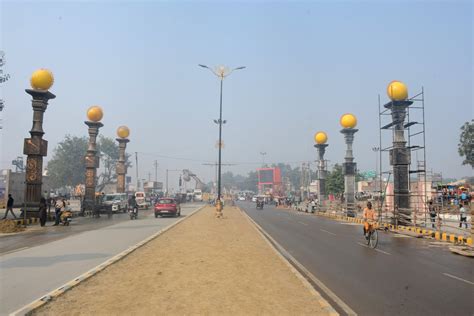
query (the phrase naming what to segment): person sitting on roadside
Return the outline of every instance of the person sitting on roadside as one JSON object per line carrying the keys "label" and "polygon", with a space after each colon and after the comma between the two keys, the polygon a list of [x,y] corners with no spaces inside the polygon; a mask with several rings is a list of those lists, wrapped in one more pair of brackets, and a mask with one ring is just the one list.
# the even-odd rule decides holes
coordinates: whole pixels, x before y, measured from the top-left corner
{"label": "person sitting on roadside", "polygon": [[372,204],[369,200],[367,203],[367,207],[364,209],[363,213],[364,225],[363,229],[364,233],[364,235],[367,239],[367,233],[368,233],[371,226],[376,221],[375,212],[373,208],[372,209]]}

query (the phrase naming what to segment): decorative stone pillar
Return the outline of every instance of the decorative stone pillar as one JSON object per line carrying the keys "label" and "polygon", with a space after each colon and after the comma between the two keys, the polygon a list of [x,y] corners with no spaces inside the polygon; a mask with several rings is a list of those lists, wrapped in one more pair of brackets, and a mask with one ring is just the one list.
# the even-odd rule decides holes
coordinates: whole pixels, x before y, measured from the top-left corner
{"label": "decorative stone pillar", "polygon": [[357,167],[354,161],[352,144],[353,146],[354,134],[359,130],[354,128],[357,124],[357,120],[355,116],[351,114],[346,114],[341,117],[340,122],[343,128],[340,132],[344,135],[346,146],[347,146],[345,158],[345,162],[343,163],[344,185],[344,194],[346,210],[354,210],[356,201],[355,200],[356,185],[355,181],[356,171]]}
{"label": "decorative stone pillar", "polygon": [[411,223],[410,197],[409,178],[409,166],[411,162],[411,154],[410,149],[406,147],[406,142],[404,133],[405,127],[404,125],[408,107],[414,102],[412,101],[407,101],[408,94],[406,86],[402,82],[396,81],[392,81],[387,88],[388,95],[392,101],[383,106],[391,111],[393,131],[393,146],[389,153],[390,164],[393,169],[394,193],[394,207],[397,223],[403,225]]}
{"label": "decorative stone pillar", "polygon": [[26,89],[25,92],[32,96],[33,118],[33,126],[29,133],[32,137],[24,139],[24,145],[23,154],[27,155],[25,181],[26,186],[24,195],[25,207],[23,216],[30,217],[36,217],[38,212],[39,203],[42,196],[42,179],[43,157],[47,156],[47,141],[43,139],[44,132],[43,129],[43,117],[50,99],[54,99],[56,96],[47,90],[52,86],[54,81],[52,73],[46,69],[41,69],[34,72],[30,81],[33,89]]}
{"label": "decorative stone pillar", "polygon": [[101,108],[97,106],[93,106],[88,109],[87,114],[89,121],[84,122],[88,126],[89,140],[87,152],[85,158],[86,169],[85,176],[85,188],[84,207],[85,211],[93,212],[94,216],[100,217],[97,207],[96,209],[96,195],[95,197],[97,174],[97,168],[99,168],[100,162],[100,158],[97,154],[97,137],[99,133],[99,129],[104,125],[99,121],[103,118],[103,113]]}
{"label": "decorative stone pillar", "polygon": [[129,131],[128,127],[124,126],[120,126],[117,130],[117,134],[118,138],[116,139],[119,144],[119,159],[116,166],[117,180],[117,193],[126,193],[125,184],[125,179],[127,171],[125,163],[126,161],[126,157],[125,152],[126,146],[129,141],[130,140],[126,138],[129,136]]}
{"label": "decorative stone pillar", "polygon": [[318,152],[318,173],[317,177],[318,185],[317,192],[318,198],[320,205],[323,205],[327,198],[325,184],[325,180],[327,175],[326,164],[324,158],[325,151],[328,144],[326,144],[327,140],[327,134],[324,132],[317,132],[314,137],[316,143],[314,146]]}

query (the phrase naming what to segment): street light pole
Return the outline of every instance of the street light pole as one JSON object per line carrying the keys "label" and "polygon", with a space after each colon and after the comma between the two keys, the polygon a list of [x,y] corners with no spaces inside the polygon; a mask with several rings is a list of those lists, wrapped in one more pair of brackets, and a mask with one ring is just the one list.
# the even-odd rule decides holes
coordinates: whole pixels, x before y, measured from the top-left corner
{"label": "street light pole", "polygon": [[222,110],[223,88],[223,82],[224,78],[230,75],[233,71],[238,70],[245,69],[245,66],[238,67],[233,69],[229,71],[226,67],[222,66],[217,67],[216,70],[214,70],[207,66],[202,64],[199,64],[200,67],[205,68],[209,70],[220,79],[220,94],[219,115],[219,119],[217,122],[219,125],[219,133],[218,164],[218,181],[216,209],[216,217],[220,218],[222,217],[221,186],[221,168],[222,146],[222,124],[226,122],[222,120]]}

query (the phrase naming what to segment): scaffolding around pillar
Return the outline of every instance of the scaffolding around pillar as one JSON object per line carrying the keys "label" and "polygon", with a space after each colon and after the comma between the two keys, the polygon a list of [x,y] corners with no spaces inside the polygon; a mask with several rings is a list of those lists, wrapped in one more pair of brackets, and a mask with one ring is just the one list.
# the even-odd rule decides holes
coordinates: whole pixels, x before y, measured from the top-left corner
{"label": "scaffolding around pillar", "polygon": [[[378,97],[379,121],[379,161],[380,165],[379,180],[379,202],[377,206],[381,221],[398,225],[428,226],[429,217],[427,204],[431,196],[431,180],[427,179],[426,164],[427,159],[426,155],[425,128],[425,102],[423,86],[418,94],[403,102],[406,107],[406,116],[403,122],[393,120],[392,109],[398,101],[390,101],[382,106],[380,95]],[[396,193],[394,189],[394,171],[390,164],[390,154],[394,155],[395,129],[402,127],[406,143],[405,158],[408,163],[407,193]],[[397,199],[408,197],[408,208],[399,208],[396,204]],[[404,181],[404,179],[397,179],[397,181]]]}

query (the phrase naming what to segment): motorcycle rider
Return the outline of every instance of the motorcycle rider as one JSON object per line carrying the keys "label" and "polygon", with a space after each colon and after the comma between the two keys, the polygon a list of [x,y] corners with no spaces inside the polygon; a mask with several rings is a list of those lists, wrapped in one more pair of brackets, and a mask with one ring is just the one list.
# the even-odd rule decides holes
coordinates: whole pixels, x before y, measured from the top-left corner
{"label": "motorcycle rider", "polygon": [[136,216],[138,216],[138,205],[136,201],[136,197],[133,195],[129,201],[129,209],[130,209],[134,212],[136,212]]}

